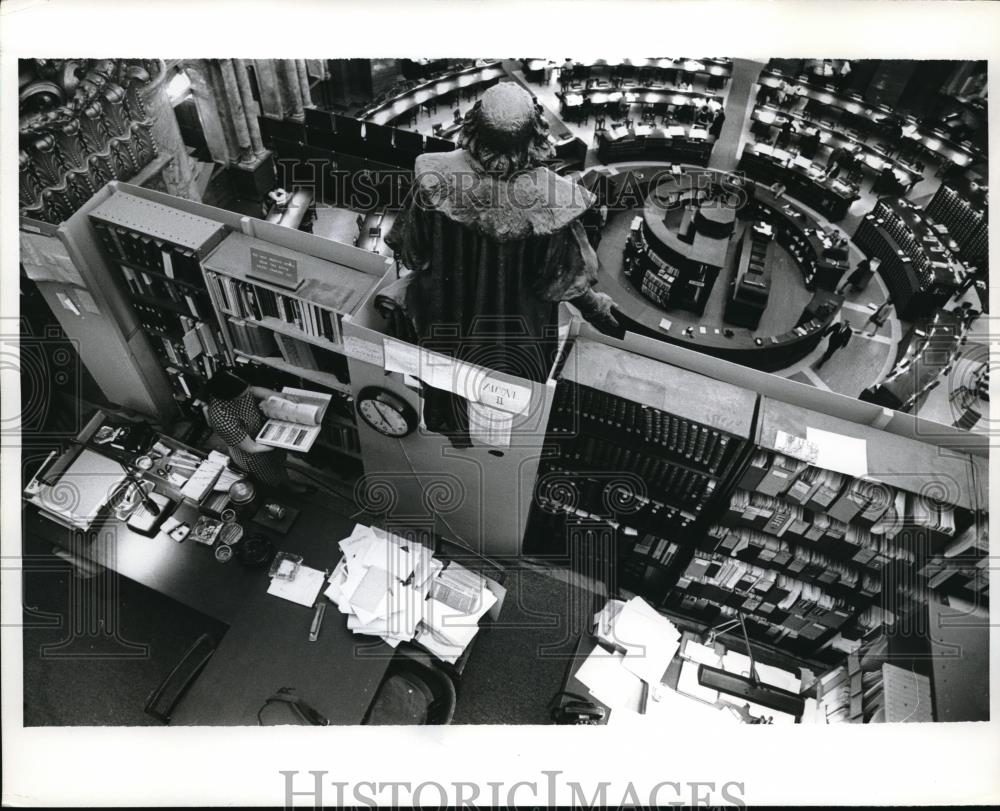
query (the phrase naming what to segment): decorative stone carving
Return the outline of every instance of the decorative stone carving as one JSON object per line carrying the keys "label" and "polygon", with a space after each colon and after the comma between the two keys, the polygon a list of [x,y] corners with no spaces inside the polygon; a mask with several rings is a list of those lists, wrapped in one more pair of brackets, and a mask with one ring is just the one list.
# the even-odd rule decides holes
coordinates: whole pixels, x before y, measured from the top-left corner
{"label": "decorative stone carving", "polygon": [[152,126],[143,94],[163,73],[163,63],[156,60],[72,59],[33,59],[19,62],[19,185],[21,214],[55,223],[61,222],[110,179],[129,179],[157,155],[157,146],[151,134]]}

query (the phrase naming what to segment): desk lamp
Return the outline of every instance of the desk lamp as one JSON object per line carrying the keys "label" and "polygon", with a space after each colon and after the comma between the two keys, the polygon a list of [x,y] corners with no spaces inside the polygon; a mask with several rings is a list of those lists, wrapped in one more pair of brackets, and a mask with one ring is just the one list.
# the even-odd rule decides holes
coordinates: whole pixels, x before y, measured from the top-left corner
{"label": "desk lamp", "polygon": [[143,484],[141,477],[141,471],[133,465],[123,464],[126,476],[126,480],[121,485],[115,496],[120,494],[124,496],[126,489],[130,486],[134,487],[138,499],[138,503],[144,508],[153,516],[158,516],[161,511],[160,507],[150,496]]}
{"label": "desk lamp", "polygon": [[777,711],[800,717],[804,711],[804,700],[798,694],[762,683],[757,673],[753,650],[750,642],[742,612],[737,612],[737,618],[707,630],[707,644],[713,644],[717,636],[733,629],[736,625],[740,626],[750,661],[749,677],[706,665],[699,665],[698,680],[702,686],[746,700]]}

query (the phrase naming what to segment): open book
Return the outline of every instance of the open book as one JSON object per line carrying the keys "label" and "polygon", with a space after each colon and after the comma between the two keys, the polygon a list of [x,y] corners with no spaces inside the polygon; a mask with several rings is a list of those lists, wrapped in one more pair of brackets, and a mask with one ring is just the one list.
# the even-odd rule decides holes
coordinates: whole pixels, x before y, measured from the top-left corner
{"label": "open book", "polygon": [[269,418],[256,438],[257,442],[274,447],[304,452],[310,451],[321,430],[321,424],[332,396],[320,393],[288,387],[284,387],[280,396],[271,396],[262,402],[261,407],[264,414]]}

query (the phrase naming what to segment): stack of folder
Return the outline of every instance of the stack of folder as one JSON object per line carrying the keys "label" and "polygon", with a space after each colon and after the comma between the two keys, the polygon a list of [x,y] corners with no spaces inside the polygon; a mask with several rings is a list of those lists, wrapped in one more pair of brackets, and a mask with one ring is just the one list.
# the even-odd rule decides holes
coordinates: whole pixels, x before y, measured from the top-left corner
{"label": "stack of folder", "polygon": [[380,637],[393,648],[404,642],[414,641],[443,661],[454,663],[479,631],[480,620],[499,600],[489,586],[497,586],[481,575],[454,562],[437,559],[426,546],[379,529],[358,524],[350,536],[339,543],[343,556],[331,576],[325,593],[347,617],[347,627],[355,633]]}

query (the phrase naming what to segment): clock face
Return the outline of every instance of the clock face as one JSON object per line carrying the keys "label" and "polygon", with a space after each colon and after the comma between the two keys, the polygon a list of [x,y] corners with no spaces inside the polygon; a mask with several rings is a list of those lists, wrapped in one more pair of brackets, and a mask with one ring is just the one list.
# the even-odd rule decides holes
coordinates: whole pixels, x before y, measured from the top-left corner
{"label": "clock face", "polygon": [[388,390],[370,386],[359,393],[357,410],[368,425],[384,435],[399,438],[407,435],[413,431],[416,425],[416,413],[409,404]]}

